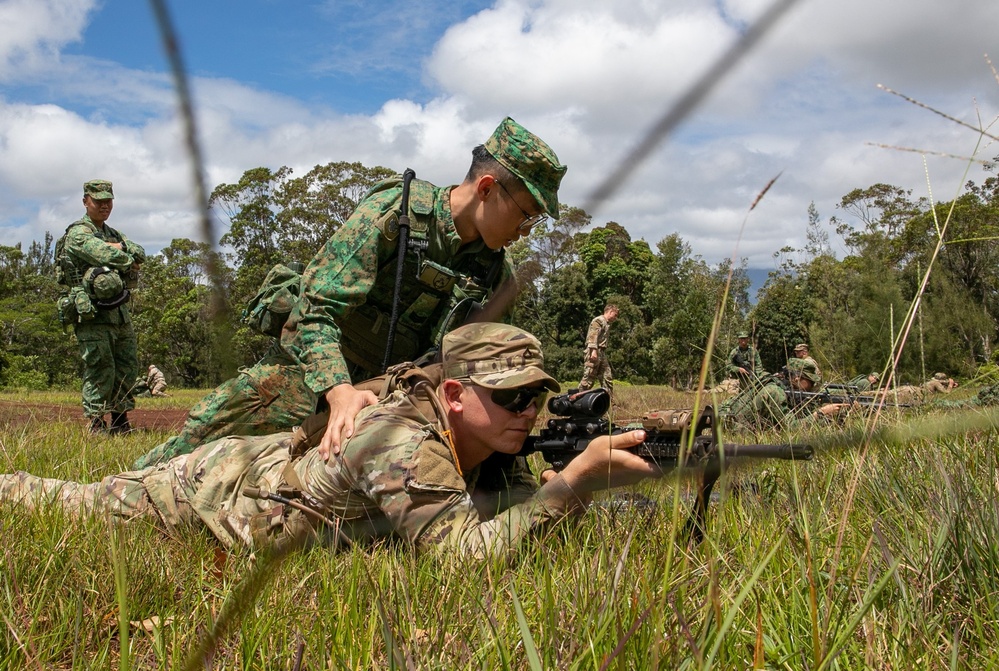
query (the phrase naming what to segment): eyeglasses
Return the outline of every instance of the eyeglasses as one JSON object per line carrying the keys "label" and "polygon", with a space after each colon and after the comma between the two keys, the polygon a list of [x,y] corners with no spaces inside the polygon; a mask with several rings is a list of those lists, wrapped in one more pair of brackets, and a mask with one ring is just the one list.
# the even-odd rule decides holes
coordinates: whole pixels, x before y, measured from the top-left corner
{"label": "eyeglasses", "polygon": [[508,411],[517,414],[525,411],[532,403],[536,405],[539,412],[543,406],[548,394],[546,387],[520,387],[504,389],[492,389],[491,394],[491,401]]}
{"label": "eyeglasses", "polygon": [[518,225],[518,231],[526,235],[530,233],[531,230],[534,226],[547,220],[549,216],[545,213],[541,213],[536,215],[529,215],[519,203],[499,180],[494,180],[506,194],[515,204],[521,211],[524,216],[524,220]]}

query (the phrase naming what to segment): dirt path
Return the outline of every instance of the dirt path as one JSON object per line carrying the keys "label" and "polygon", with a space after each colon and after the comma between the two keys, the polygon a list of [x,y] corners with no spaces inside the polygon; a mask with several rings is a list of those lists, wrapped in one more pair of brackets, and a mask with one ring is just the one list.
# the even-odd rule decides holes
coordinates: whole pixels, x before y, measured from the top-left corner
{"label": "dirt path", "polygon": [[[21,403],[8,401],[0,401],[0,426],[18,426],[34,422],[53,421],[79,421],[82,425],[84,421],[80,407],[73,405]],[[129,420],[133,427],[137,429],[177,431],[182,427],[187,413],[186,409],[135,409],[129,412]]]}

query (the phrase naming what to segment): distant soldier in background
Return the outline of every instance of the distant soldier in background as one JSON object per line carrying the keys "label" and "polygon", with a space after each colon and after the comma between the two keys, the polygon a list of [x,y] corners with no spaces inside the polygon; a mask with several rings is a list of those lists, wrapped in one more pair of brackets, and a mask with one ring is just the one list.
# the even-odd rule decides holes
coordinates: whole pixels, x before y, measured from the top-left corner
{"label": "distant soldier in background", "polygon": [[606,351],[609,339],[609,328],[611,323],[617,319],[619,312],[617,305],[609,304],[604,307],[603,313],[592,320],[589,327],[586,339],[586,350],[584,356],[584,367],[583,376],[579,386],[579,390],[590,390],[595,382],[598,377],[602,385],[608,392],[612,392],[613,380],[612,370],[607,358]]}
{"label": "distant soldier in background", "polygon": [[900,403],[919,404],[925,402],[929,396],[939,393],[949,394],[959,384],[944,373],[938,372],[929,380],[921,385],[901,385],[889,392],[889,397],[893,397]]}
{"label": "distant soldier in background", "polygon": [[149,364],[146,381],[150,394],[155,397],[165,397],[169,395],[164,392],[168,386],[162,372],[154,365]]}
{"label": "distant soldier in background", "polygon": [[803,360],[811,365],[814,369],[815,373],[818,377],[816,384],[817,385],[821,384],[822,376],[821,371],[817,363],[809,354],[809,346],[803,342],[794,347],[794,358]]}
{"label": "distant soldier in background", "polygon": [[[132,326],[129,307],[130,289],[136,286],[139,266],[146,259],[143,248],[106,224],[113,208],[112,182],[105,180],[91,180],[84,184],[83,202],[87,213],[68,227],[65,235],[56,243],[56,280],[69,289],[59,298],[59,317],[66,328],[73,326],[83,364],[82,406],[92,432],[127,433],[132,430],[126,413],[134,408],[133,383],[139,372],[136,337]],[[104,415],[111,412],[110,429],[105,422]]]}
{"label": "distant soldier in background", "polygon": [[806,361],[792,362],[787,366],[786,381],[778,374],[762,376],[757,382],[720,406],[719,411],[720,416],[755,429],[763,429],[775,427],[785,427],[806,420],[833,417],[849,408],[849,404],[833,403],[826,404],[813,411],[809,411],[803,406],[796,408],[791,398],[791,391],[810,392],[817,389],[820,378],[814,365]]}
{"label": "distant soldier in background", "polygon": [[737,335],[738,345],[731,350],[726,370],[730,377],[736,377],[743,386],[753,379],[764,374],[764,370],[761,358],[757,349],[750,344],[750,336],[748,332],[741,332]]}
{"label": "distant soldier in background", "polygon": [[958,383],[943,372],[936,372],[932,378],[923,384],[924,389],[931,393],[949,393],[954,389],[958,387]]}
{"label": "distant soldier in background", "polygon": [[872,372],[868,374],[858,376],[845,383],[849,387],[855,387],[858,392],[866,392],[878,389],[877,388],[880,380],[880,375],[876,372]]}

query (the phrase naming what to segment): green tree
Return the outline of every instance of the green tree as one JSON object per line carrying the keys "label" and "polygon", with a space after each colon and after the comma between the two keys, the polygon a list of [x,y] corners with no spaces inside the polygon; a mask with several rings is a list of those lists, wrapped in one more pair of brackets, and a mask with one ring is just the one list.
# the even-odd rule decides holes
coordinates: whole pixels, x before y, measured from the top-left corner
{"label": "green tree", "polygon": [[[140,362],[143,367],[153,363],[158,366],[175,386],[204,387],[214,386],[230,373],[234,365],[249,363],[260,355],[249,344],[221,335],[229,330],[227,323],[219,321],[213,313],[210,290],[205,281],[204,269],[210,256],[214,254],[208,244],[181,238],[175,239],[157,255],[149,257],[140,274],[140,289],[133,300],[133,323],[138,336]],[[216,346],[221,342],[225,343],[225,349]],[[230,279],[228,272],[223,278]]]}

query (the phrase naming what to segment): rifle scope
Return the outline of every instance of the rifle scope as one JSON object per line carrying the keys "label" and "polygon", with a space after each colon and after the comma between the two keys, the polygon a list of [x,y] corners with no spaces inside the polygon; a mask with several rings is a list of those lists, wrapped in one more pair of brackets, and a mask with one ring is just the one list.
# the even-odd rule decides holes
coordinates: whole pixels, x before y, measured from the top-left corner
{"label": "rifle scope", "polygon": [[610,395],[604,388],[585,391],[571,390],[567,393],[550,398],[547,405],[549,412],[556,416],[580,418],[584,417],[595,418],[603,416],[610,409]]}

